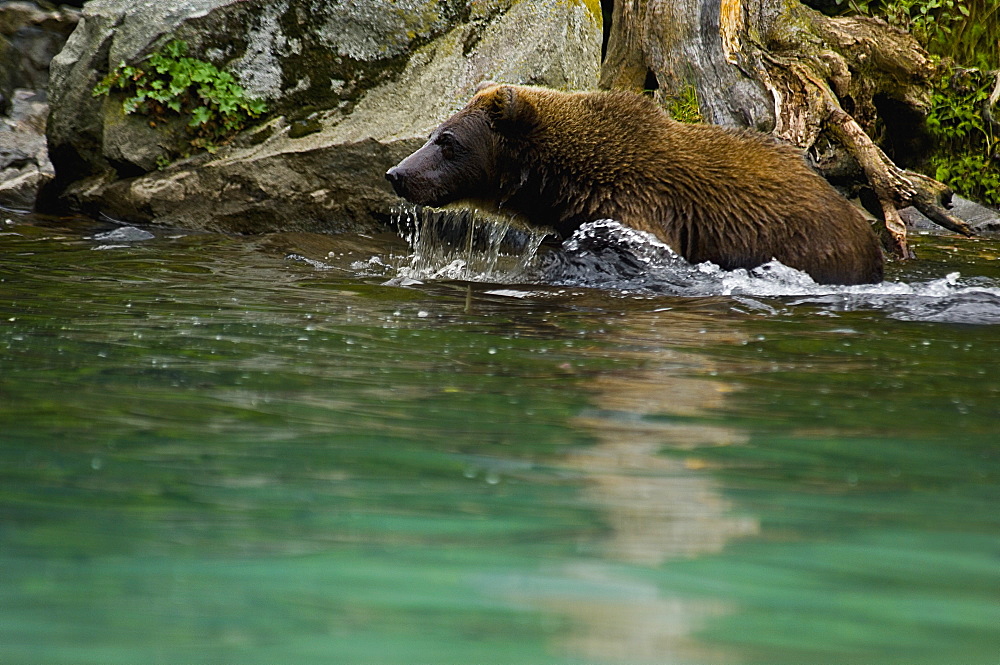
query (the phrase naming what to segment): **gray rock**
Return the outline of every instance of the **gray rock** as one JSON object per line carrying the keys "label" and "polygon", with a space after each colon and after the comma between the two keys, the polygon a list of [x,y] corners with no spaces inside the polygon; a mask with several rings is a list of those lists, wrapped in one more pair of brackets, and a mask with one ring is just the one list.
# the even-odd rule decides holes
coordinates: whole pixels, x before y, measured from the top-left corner
{"label": "gray rock", "polygon": [[[376,0],[279,0],[187,0],[180,2],[97,0],[86,5],[80,25],[52,66],[49,142],[58,182],[50,190],[78,209],[99,209],[117,217],[195,228],[243,232],[282,230],[327,231],[373,229],[399,201],[383,178],[384,171],[418,146],[438,123],[466,103],[480,80],[546,85],[567,90],[596,87],[600,61],[601,23],[599,4],[580,0],[463,0],[398,0],[391,4]],[[252,95],[265,98],[274,112],[268,124],[244,135],[212,156],[200,156],[158,172],[152,168],[170,134],[149,129],[141,119],[112,110],[121,100],[94,98],[90,92],[99,79],[121,61],[134,62],[174,38],[187,40],[190,54],[233,72]]]}
{"label": "gray rock", "polygon": [[0,208],[28,211],[33,209],[37,194],[40,188],[51,180],[52,176],[43,172],[36,166],[27,166],[21,169],[6,169],[0,172]]}
{"label": "gray rock", "polygon": [[9,117],[0,118],[0,207],[28,210],[32,209],[39,189],[54,178],[54,169],[48,158],[45,131],[48,106],[33,90],[14,90]]}
{"label": "gray rock", "polygon": [[953,198],[951,212],[968,223],[977,232],[983,234],[1000,234],[1000,211],[957,196]]}
{"label": "gray rock", "polygon": [[33,2],[0,2],[0,207],[31,210],[39,189],[54,178],[53,166],[48,158],[45,132],[48,112],[45,96],[50,60],[58,52],[77,23],[79,11],[65,7],[58,9],[44,8]]}
{"label": "gray rock", "polygon": [[58,9],[44,8],[33,2],[12,1],[0,3],[0,114],[9,112],[14,91],[19,88],[40,91],[47,89],[49,62],[60,50],[77,23],[79,11],[65,6]]}
{"label": "gray rock", "polygon": [[14,91],[9,115],[0,119],[0,170],[12,167],[18,168],[30,163],[46,167],[51,171],[51,166],[48,161],[45,134],[48,106],[34,90],[18,90]]}
{"label": "gray rock", "polygon": [[92,239],[107,242],[139,242],[155,238],[155,235],[146,230],[131,226],[124,226],[106,232],[95,234]]}
{"label": "gray rock", "polygon": [[[949,213],[968,223],[975,232],[985,235],[1000,234],[1000,211],[974,202],[956,195],[952,199]],[[941,230],[941,228],[913,207],[900,210],[900,216],[908,226],[919,229],[932,230]]]}

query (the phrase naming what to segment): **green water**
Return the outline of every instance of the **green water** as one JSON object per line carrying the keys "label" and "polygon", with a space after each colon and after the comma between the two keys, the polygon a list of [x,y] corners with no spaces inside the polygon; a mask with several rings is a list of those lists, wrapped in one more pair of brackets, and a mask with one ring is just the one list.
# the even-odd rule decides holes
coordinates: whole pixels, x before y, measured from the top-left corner
{"label": "green water", "polygon": [[[358,262],[404,256],[409,249],[397,239],[285,236],[257,239],[164,232],[142,242],[113,243],[91,237],[109,228],[88,220],[46,220],[5,214],[0,243],[0,657],[2,665],[235,663],[456,664],[999,664],[1000,653],[1000,326],[905,320],[885,298],[850,308],[840,299],[673,297],[566,286],[494,287],[438,282],[397,287],[356,267]],[[998,287],[1000,242],[916,239],[923,261],[892,269],[902,282],[936,279],[956,270]],[[325,270],[287,254],[326,259]]]}

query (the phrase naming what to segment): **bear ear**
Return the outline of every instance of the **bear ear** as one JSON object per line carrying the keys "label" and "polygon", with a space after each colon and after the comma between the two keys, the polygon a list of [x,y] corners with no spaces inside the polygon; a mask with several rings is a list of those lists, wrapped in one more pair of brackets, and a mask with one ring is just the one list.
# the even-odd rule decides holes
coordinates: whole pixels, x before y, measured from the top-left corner
{"label": "bear ear", "polygon": [[502,133],[522,132],[533,127],[536,121],[536,109],[526,94],[514,86],[492,84],[483,88],[481,92],[485,102],[486,111],[494,129]]}

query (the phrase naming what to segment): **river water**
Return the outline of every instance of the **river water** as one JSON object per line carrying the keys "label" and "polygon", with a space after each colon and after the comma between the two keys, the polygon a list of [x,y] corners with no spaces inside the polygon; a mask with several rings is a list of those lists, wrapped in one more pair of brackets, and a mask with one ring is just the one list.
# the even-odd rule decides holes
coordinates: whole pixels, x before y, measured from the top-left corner
{"label": "river water", "polygon": [[912,238],[920,260],[892,265],[882,286],[822,287],[777,264],[750,274],[685,264],[655,242],[609,222],[594,223],[560,248],[515,230],[456,234],[454,251],[431,257],[433,239],[379,237],[278,234],[257,238],[126,228],[88,219],[49,219],[6,212],[0,223],[0,664],[606,664],[997,664],[1000,650],[1000,241],[929,234]]}

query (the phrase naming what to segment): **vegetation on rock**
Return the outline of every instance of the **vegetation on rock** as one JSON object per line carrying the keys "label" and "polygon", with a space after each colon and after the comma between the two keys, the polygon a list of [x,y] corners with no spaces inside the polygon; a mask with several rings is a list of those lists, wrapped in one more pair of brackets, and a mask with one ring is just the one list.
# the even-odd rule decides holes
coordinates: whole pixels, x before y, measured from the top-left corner
{"label": "vegetation on rock", "polygon": [[192,149],[214,152],[254,119],[266,112],[266,104],[263,100],[249,98],[232,74],[220,70],[211,63],[186,56],[188,44],[180,40],[174,40],[136,65],[129,65],[123,62],[99,82],[93,91],[94,96],[110,95],[114,92],[124,93],[122,108],[126,114],[141,114],[149,117],[151,126],[166,122],[172,115],[187,118],[187,129],[190,136],[189,143]]}

